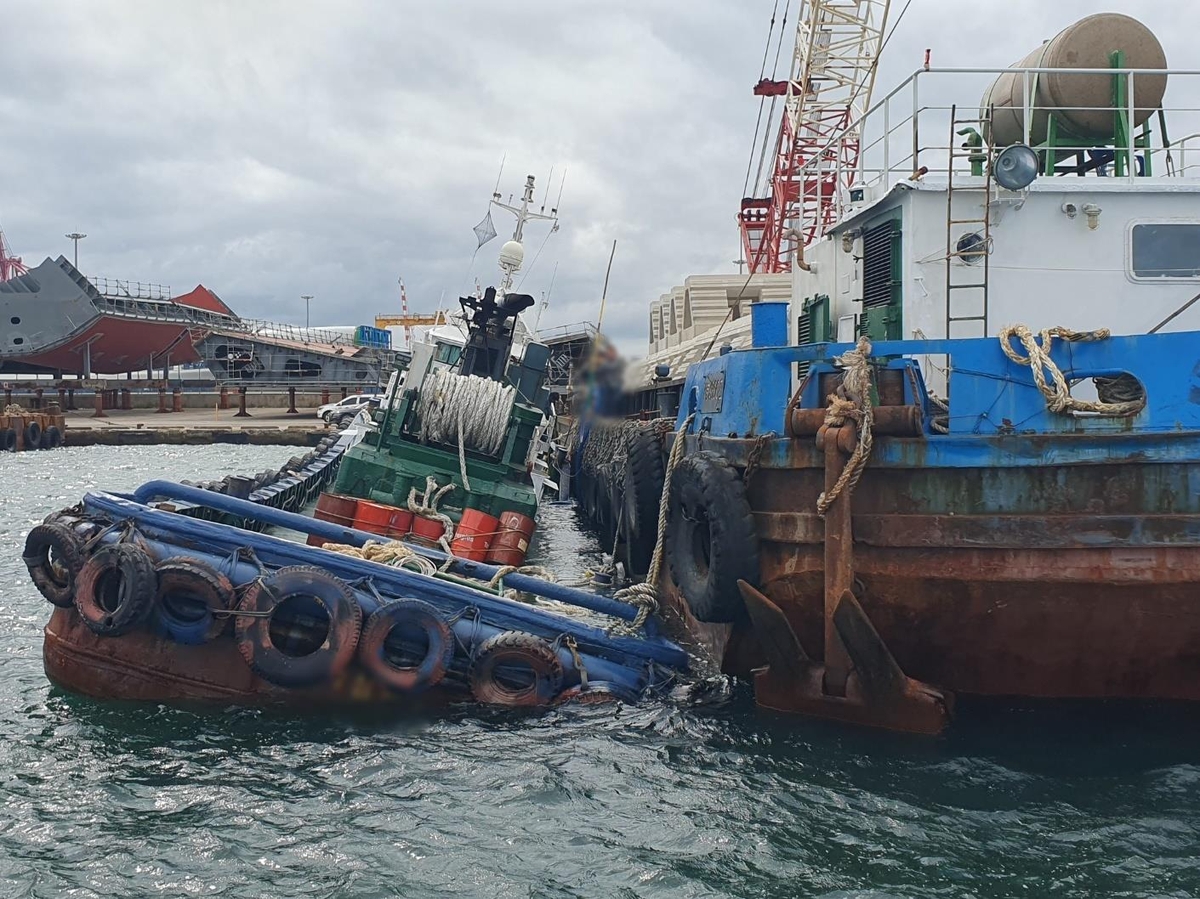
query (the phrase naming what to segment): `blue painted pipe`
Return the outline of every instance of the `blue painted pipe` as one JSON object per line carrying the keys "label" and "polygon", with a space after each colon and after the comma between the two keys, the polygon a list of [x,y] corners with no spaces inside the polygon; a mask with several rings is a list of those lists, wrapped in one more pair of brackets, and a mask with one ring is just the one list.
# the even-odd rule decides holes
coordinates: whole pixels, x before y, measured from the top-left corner
{"label": "blue painted pipe", "polygon": [[[237,548],[252,548],[263,562],[280,565],[310,565],[316,563],[347,581],[369,576],[380,590],[397,596],[418,596],[436,605],[444,614],[453,615],[468,605],[477,607],[486,618],[509,629],[523,630],[550,640],[568,632],[588,651],[623,664],[631,664],[628,659],[651,660],[680,670],[688,667],[688,654],[675,643],[655,635],[642,638],[611,636],[603,629],[445,580],[430,577],[405,569],[387,566],[245,530],[191,518],[156,509],[110,494],[88,493],[83,500],[86,507],[114,519],[133,519],[145,535],[208,552],[219,549],[229,554]],[[238,515],[243,506],[284,519],[289,527],[291,520],[322,525],[304,517],[263,508],[217,494]],[[207,492],[181,487],[206,499]]]}
{"label": "blue painted pipe", "polygon": [[[317,535],[334,542],[360,546],[371,540],[380,541],[379,535],[342,526],[301,515],[268,508],[251,502],[162,480],[154,480],[142,485],[133,493],[133,500],[145,504],[159,498],[173,499],[204,506],[250,519],[308,534]],[[504,576],[505,585],[529,593],[630,621],[637,617],[638,609],[631,604],[525,575],[515,573]],[[451,569],[454,573],[485,581],[491,580],[500,569],[496,566],[459,559]],[[446,559],[444,553],[413,545],[414,550],[440,563]]]}

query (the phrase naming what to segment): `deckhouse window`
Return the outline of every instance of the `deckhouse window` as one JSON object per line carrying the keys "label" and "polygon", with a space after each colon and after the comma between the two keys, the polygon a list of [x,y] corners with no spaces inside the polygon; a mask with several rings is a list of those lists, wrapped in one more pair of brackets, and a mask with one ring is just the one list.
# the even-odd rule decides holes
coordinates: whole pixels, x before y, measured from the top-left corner
{"label": "deckhouse window", "polygon": [[1131,260],[1133,276],[1138,279],[1200,279],[1200,223],[1148,223],[1133,225],[1131,237]]}

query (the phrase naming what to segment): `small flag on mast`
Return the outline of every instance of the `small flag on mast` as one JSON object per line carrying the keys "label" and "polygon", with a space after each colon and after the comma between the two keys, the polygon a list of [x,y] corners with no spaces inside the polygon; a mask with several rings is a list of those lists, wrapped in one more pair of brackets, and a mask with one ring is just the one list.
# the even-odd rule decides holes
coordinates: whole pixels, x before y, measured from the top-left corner
{"label": "small flag on mast", "polygon": [[497,232],[495,229],[489,208],[488,213],[482,221],[473,229],[478,241],[477,250],[489,241],[497,236]]}

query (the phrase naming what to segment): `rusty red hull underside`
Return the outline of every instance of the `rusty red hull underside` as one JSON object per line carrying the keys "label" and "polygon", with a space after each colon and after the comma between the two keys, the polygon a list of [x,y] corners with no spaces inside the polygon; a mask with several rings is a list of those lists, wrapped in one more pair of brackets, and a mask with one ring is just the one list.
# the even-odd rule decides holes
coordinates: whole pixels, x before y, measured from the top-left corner
{"label": "rusty red hull underside", "polygon": [[155,357],[155,364],[160,367],[166,359],[158,357],[169,348],[171,365],[200,361],[185,328],[176,323],[142,321],[102,316],[63,343],[48,350],[21,357],[14,357],[14,361],[70,372],[82,372],[84,362],[84,348],[91,340],[90,357],[92,372],[98,374],[117,374],[146,367],[152,353]]}
{"label": "rusty red hull underside", "polygon": [[327,686],[308,689],[283,688],[262,680],[245,664],[233,640],[223,637],[203,645],[185,646],[141,630],[113,638],[99,637],[88,630],[74,609],[55,609],[44,631],[43,655],[45,672],[52,681],[70,692],[107,700],[259,706],[278,705],[301,708],[355,705],[422,708],[443,703],[453,697],[443,692],[403,698],[371,679],[367,673],[354,666]]}
{"label": "rusty red hull underside", "polygon": [[[997,470],[867,469],[852,501],[854,594],[905,675],[957,694],[1006,697],[1200,700],[1200,517],[1184,507],[1192,501],[1186,466],[1127,464]],[[783,611],[806,654],[820,662],[824,644],[824,522],[814,512],[824,473],[809,441],[796,441],[789,464],[757,470],[747,491],[760,539],[760,591]],[[695,621],[668,575],[664,579],[669,603],[696,644],[731,673],[745,676],[768,661],[749,622],[718,626]],[[745,442],[712,440],[703,449],[725,453],[733,464],[744,464]],[[946,508],[976,509],[997,494],[1007,498],[987,514],[951,514]],[[1175,511],[1146,515],[1145,509]]]}

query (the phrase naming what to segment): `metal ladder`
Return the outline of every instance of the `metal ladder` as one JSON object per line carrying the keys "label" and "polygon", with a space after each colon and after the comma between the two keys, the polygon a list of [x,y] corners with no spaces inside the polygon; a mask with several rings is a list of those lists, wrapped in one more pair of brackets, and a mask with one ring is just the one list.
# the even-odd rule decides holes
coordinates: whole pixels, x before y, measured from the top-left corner
{"label": "metal ladder", "polygon": [[[988,337],[988,296],[991,247],[990,216],[993,189],[989,150],[981,136],[987,132],[991,111],[974,118],[958,119],[956,106],[951,106],[951,115],[947,187],[946,244],[946,337]],[[976,194],[980,191],[976,186],[955,186],[955,168],[958,160],[969,160],[977,169],[981,164],[985,181],[981,218],[955,218],[955,195]],[[959,246],[964,238],[972,233],[980,235],[980,240],[969,245]],[[982,260],[978,265],[954,265],[956,260],[968,261],[973,259]],[[975,231],[962,229],[972,225],[979,226]],[[961,144],[959,139],[965,136],[967,140]]]}

